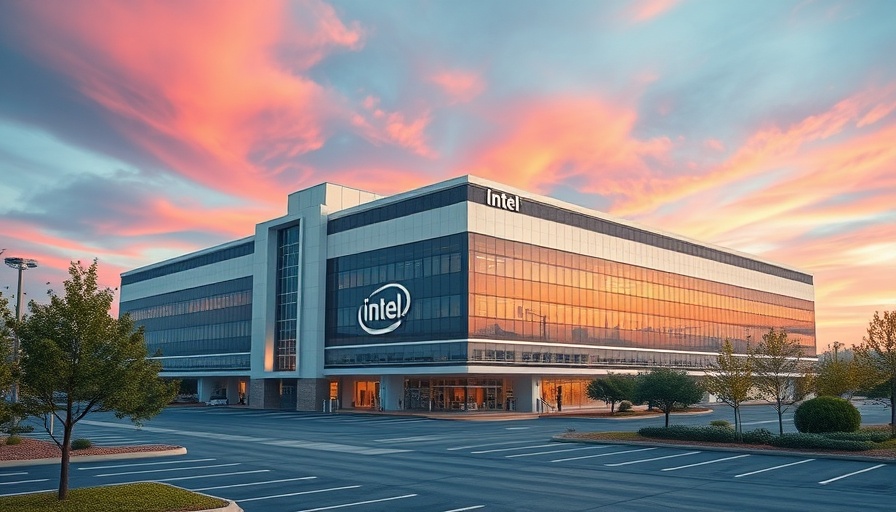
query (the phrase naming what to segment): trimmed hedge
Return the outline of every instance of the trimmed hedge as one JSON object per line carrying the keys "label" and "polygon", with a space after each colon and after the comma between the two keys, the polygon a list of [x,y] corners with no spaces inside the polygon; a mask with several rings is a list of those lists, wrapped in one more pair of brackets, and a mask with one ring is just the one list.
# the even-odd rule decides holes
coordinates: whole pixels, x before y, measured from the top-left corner
{"label": "trimmed hedge", "polygon": [[829,432],[819,434],[826,438],[834,440],[865,441],[869,441],[879,443],[886,441],[890,438],[890,433],[887,431],[867,431],[845,432]]}
{"label": "trimmed hedge", "polygon": [[90,448],[92,445],[91,441],[87,439],[81,438],[82,439],[77,439],[71,442],[71,450],[78,450]]}
{"label": "trimmed hedge", "polygon": [[821,434],[809,433],[787,433],[773,438],[769,444],[777,447],[801,449],[823,449],[849,451],[863,451],[871,449],[875,447],[875,443],[871,441],[831,439]]}
{"label": "trimmed hedge", "polygon": [[753,430],[743,433],[743,442],[749,444],[760,444],[771,445],[772,440],[777,436],[768,430],[763,428]]}
{"label": "trimmed hedge", "polygon": [[804,402],[797,408],[794,414],[794,424],[799,432],[806,433],[839,432],[854,432],[858,430],[861,423],[861,416],[858,410],[848,401],[839,397],[821,396]]}
{"label": "trimmed hedge", "polygon": [[638,431],[639,435],[646,437],[695,441],[718,442],[728,443],[735,442],[735,431],[729,427],[706,426],[695,426],[673,425],[669,427],[647,427],[643,428]]}

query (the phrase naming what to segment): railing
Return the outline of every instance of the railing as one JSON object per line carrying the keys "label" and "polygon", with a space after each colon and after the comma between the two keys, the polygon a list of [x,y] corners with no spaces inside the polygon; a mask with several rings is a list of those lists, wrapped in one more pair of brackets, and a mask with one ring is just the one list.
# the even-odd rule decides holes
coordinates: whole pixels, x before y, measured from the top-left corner
{"label": "railing", "polygon": [[538,398],[536,404],[537,408],[537,412],[541,413],[554,412],[556,411],[556,407],[550,403],[541,398]]}

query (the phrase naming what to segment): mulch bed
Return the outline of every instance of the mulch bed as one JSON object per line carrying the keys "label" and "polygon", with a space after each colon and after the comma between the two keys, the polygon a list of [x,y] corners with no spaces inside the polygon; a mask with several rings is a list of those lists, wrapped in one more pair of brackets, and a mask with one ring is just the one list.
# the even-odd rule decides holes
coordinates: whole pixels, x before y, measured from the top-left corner
{"label": "mulch bed", "polygon": [[[50,441],[43,441],[21,436],[21,443],[14,445],[6,445],[6,438],[0,438],[0,461],[11,461],[56,458],[61,457],[61,451],[57,445]],[[113,447],[94,446],[86,449],[70,451],[72,459],[82,456],[91,455],[104,455],[124,453],[163,451],[178,448],[170,445],[139,445],[137,446]]]}

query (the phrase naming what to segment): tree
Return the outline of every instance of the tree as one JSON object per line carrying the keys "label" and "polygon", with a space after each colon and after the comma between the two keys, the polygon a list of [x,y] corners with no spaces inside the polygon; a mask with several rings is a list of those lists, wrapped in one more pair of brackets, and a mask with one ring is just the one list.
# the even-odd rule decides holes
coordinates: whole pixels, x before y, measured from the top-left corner
{"label": "tree", "polygon": [[856,362],[851,351],[839,352],[840,344],[835,342],[832,351],[826,352],[819,357],[814,382],[814,390],[818,396],[850,397],[862,386],[862,382],[867,379],[862,378],[861,371]]}
{"label": "tree", "polygon": [[762,336],[762,340],[751,354],[756,388],[762,398],[771,403],[777,413],[779,422],[779,433],[783,435],[783,414],[794,404],[805,398],[807,391],[806,386],[801,385],[800,381],[805,379],[805,369],[799,358],[804,354],[802,348],[794,339],[789,339],[785,330],[778,331],[773,328]]}
{"label": "tree", "polygon": [[648,373],[639,375],[636,382],[635,395],[639,402],[649,402],[665,413],[665,426],[669,427],[669,417],[671,412],[676,406],[685,407],[699,402],[702,398],[703,392],[694,379],[688,376],[686,372],[665,368],[658,368]]}
{"label": "tree", "polygon": [[17,415],[14,409],[15,404],[10,403],[5,399],[12,391],[16,375],[15,360],[12,356],[13,346],[12,338],[14,333],[11,328],[14,324],[14,318],[8,308],[8,299],[0,293],[0,427],[4,430],[13,427]]}
{"label": "tree", "polygon": [[615,404],[624,400],[631,400],[634,394],[634,379],[630,377],[609,373],[606,378],[598,378],[590,382],[587,388],[587,396],[594,400],[603,400],[611,406],[611,414],[615,412]]}
{"label": "tree", "polygon": [[735,435],[739,441],[742,437],[742,430],[740,414],[740,408],[742,403],[753,398],[751,393],[754,385],[753,374],[753,360],[745,355],[736,355],[730,342],[726,339],[714,363],[705,368],[706,376],[702,384],[707,391],[715,395],[722,401],[732,407],[734,411]]}
{"label": "tree", "polygon": [[67,498],[71,441],[74,426],[89,413],[99,411],[113,411],[118,418],[128,417],[137,424],[158,414],[175,396],[177,383],[167,383],[159,378],[160,363],[147,357],[142,328],[136,329],[128,314],[116,319],[108,314],[114,295],[113,290],[99,288],[97,284],[97,264],[96,259],[86,270],[79,262],[70,264],[70,279],[64,282],[65,296],[51,295],[50,303],[43,306],[32,301],[29,305],[31,313],[18,328],[22,350],[21,369],[22,399],[30,413],[48,418],[52,413],[62,426],[62,438],[51,436],[62,452],[58,498],[62,500]]}
{"label": "tree", "polygon": [[888,404],[891,410],[891,435],[896,438],[896,311],[892,312],[885,311],[882,316],[877,312],[875,312],[867,330],[867,334],[860,345],[855,348],[855,360],[872,382],[878,384],[886,384],[889,388]]}

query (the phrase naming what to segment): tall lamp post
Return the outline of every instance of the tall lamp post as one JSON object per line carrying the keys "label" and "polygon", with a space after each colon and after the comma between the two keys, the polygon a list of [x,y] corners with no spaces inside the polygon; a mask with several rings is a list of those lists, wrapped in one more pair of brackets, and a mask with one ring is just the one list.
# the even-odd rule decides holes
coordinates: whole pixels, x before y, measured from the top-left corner
{"label": "tall lamp post", "polygon": [[[21,322],[23,311],[23,274],[25,270],[35,268],[39,265],[36,260],[17,257],[4,258],[5,265],[18,270],[18,283],[16,301],[16,322]],[[18,334],[14,335],[13,356],[13,363],[18,362],[19,356],[19,341]],[[14,383],[12,389],[12,394],[11,398],[14,404],[18,402],[18,385]]]}

